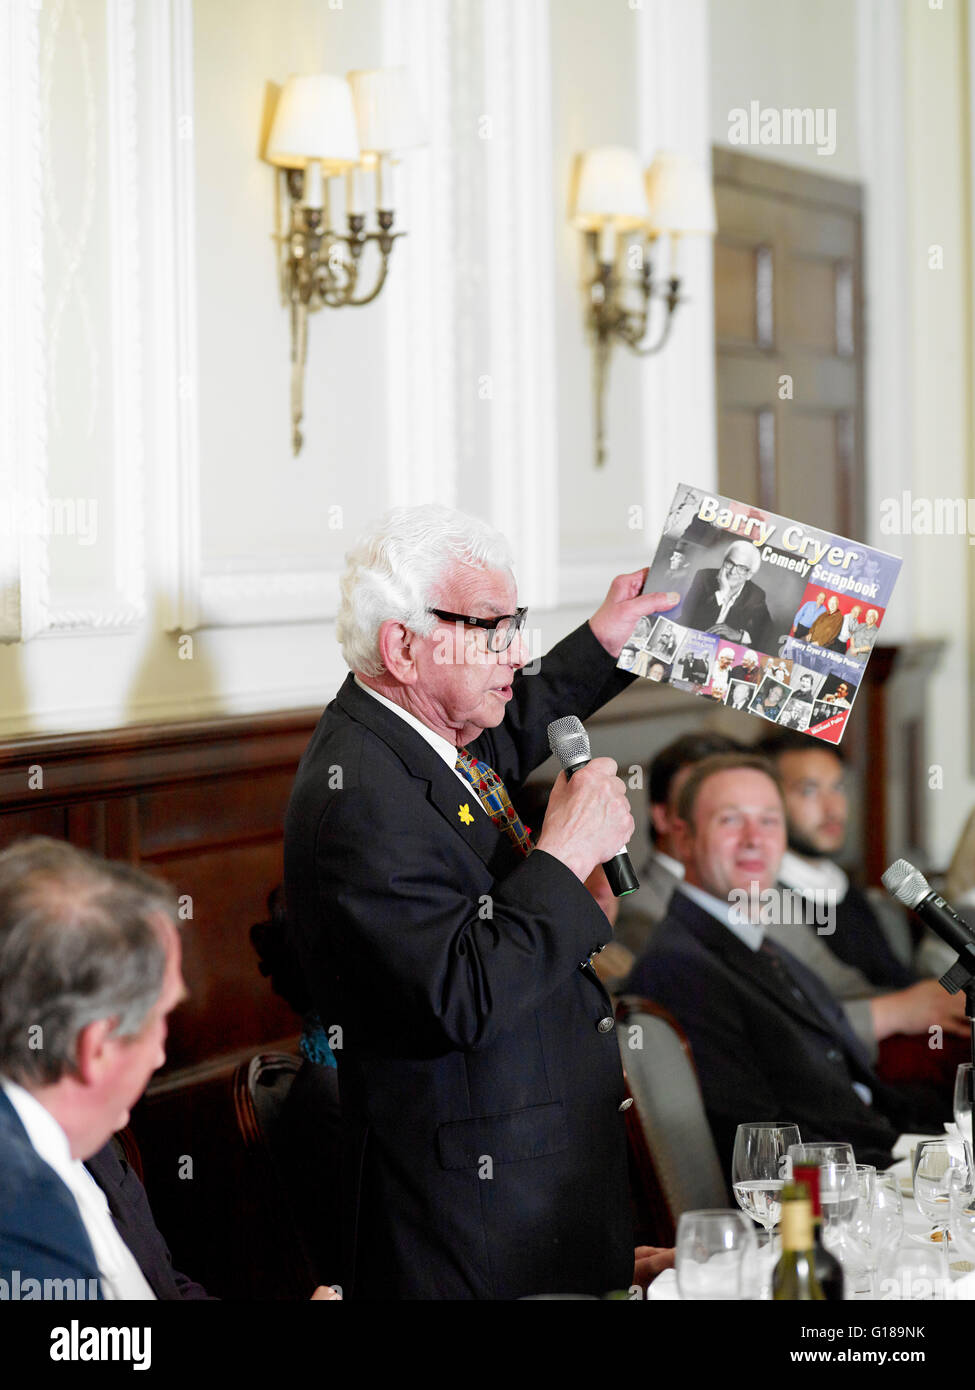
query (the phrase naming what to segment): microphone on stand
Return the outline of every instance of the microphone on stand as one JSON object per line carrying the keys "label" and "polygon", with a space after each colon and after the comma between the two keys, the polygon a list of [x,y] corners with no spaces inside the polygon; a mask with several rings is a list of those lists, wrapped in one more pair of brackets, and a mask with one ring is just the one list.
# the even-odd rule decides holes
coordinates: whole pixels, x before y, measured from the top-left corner
{"label": "microphone on stand", "polygon": [[881,876],[884,886],[891,895],[910,909],[958,954],[958,958],[938,982],[951,995],[964,988],[966,998],[966,1014],[970,1027],[973,1070],[969,1077],[975,1076],[975,932],[950,906],[942,896],[931,889],[926,879],[910,862],[899,858]]}
{"label": "microphone on stand", "polygon": [[[559,761],[567,779],[591,761],[590,740],[582,723],[575,715],[553,720],[548,726],[547,731],[551,752]],[[612,859],[603,865],[610,886],[615,896],[620,897],[634,892],[640,885],[627,852],[625,845]]]}
{"label": "microphone on stand", "polygon": [[921,872],[904,859],[898,859],[881,875],[884,886],[892,896],[913,911],[948,945],[959,954],[959,959],[941,979],[940,984],[951,994],[966,986],[975,975],[975,932],[950,906],[943,897],[932,889]]}

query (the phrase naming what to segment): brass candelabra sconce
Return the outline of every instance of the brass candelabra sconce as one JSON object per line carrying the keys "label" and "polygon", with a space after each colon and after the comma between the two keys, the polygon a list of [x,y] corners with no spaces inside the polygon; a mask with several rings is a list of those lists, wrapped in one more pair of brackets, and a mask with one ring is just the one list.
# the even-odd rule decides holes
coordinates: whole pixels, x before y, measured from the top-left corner
{"label": "brass candelabra sconce", "polygon": [[[593,405],[595,460],[597,467],[603,466],[607,457],[605,407],[609,365],[614,344],[619,341],[638,356],[651,356],[666,346],[676,310],[682,302],[681,239],[691,235],[714,235],[715,223],[713,194],[707,172],[680,156],[661,152],[643,175],[636,154],[622,147],[602,147],[583,154],[577,170],[572,219],[585,238],[587,308],[586,323],[593,342]],[[654,279],[654,259],[669,241],[669,272],[663,280]],[[661,303],[662,315],[654,327],[653,303]]]}
{"label": "brass candelabra sconce", "polygon": [[[293,454],[301,452],[309,315],[326,308],[362,307],[377,299],[386,281],[395,241],[406,233],[394,231],[392,167],[393,152],[423,143],[406,69],[393,68],[351,73],[347,80],[326,73],[290,78],[280,94],[266,148],[266,159],[283,170],[290,209],[287,232],[280,238],[280,291],[291,318],[291,417]],[[344,183],[345,232],[333,225],[336,184]],[[378,250],[378,265],[367,288],[364,282],[364,253],[371,244]],[[374,175],[376,229],[367,231],[368,175]]]}

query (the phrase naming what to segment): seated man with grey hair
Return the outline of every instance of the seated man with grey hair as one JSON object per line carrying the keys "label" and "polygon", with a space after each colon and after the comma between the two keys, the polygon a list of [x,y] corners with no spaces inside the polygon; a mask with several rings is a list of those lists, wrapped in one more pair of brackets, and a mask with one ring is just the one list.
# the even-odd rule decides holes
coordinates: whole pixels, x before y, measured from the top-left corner
{"label": "seated man with grey hair", "polygon": [[290,936],[324,1027],[335,1037],[344,1130],[347,1268],[342,1283],[353,1298],[509,1299],[544,1293],[604,1294],[648,1273],[642,1249],[634,1261],[624,1126],[624,1087],[611,1003],[590,962],[611,935],[606,917],[584,886],[595,866],[612,859],[634,830],[624,788],[612,759],[596,757],[569,780],[559,774],[540,827],[527,827],[517,815],[518,787],[549,754],[546,726],[561,715],[585,718],[633,681],[615,663],[640,618],[673,606],[677,595],[641,594],[647,571],[617,577],[597,612],[528,671],[510,550],[504,538],[480,520],[434,505],[395,510],[363,537],[347,558],[336,632],[351,673],[327,708],[300,764],[285,824],[285,870]]}
{"label": "seated man with grey hair", "polygon": [[735,540],[728,546],[719,568],[700,569],[691,584],[680,610],[679,621],[684,625],[769,653],[778,652],[778,643],[763,589],[752,580],[762,563],[756,545],[744,540]]}
{"label": "seated man with grey hair", "polygon": [[166,1017],[185,995],[173,896],[167,886],[128,865],[107,863],[59,841],[36,838],[16,844],[0,853],[0,1276],[8,1297],[151,1299],[157,1296],[116,1226],[106,1196],[84,1165],[123,1126],[151,1075],[165,1060]]}

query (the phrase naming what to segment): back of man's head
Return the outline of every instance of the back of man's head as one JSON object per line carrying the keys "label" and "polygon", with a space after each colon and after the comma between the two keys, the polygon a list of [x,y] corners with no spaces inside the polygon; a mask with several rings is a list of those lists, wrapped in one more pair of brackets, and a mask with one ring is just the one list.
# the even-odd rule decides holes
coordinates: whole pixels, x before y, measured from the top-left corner
{"label": "back of man's head", "polygon": [[754,751],[776,763],[783,754],[794,753],[824,752],[833,755],[840,763],[845,761],[844,755],[839,746],[828,743],[797,731],[785,729],[777,729],[771,731],[758,740],[754,746]]}
{"label": "back of man's head", "polygon": [[29,1089],[50,1085],[75,1072],[77,1039],[84,1028],[98,1020],[114,1020],[112,1036],[123,1038],[138,1034],[161,992],[167,957],[166,944],[156,922],[160,914],[174,922],[176,902],[168,886],[130,865],[103,861],[64,842],[39,837],[20,842],[0,852],[0,1073]]}
{"label": "back of man's head", "polygon": [[653,807],[667,808],[670,803],[674,781],[683,770],[711,756],[738,751],[740,746],[735,740],[718,732],[703,730],[682,735],[660,750],[651,760],[648,770],[648,802],[651,813],[650,833],[653,844],[659,844],[662,838],[654,820]]}

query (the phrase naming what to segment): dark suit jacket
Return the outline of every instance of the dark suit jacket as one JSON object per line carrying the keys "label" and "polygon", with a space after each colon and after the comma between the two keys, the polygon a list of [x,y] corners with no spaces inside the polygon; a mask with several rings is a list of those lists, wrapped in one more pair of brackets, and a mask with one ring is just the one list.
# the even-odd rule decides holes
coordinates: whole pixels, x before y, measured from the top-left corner
{"label": "dark suit jacket", "polygon": [[828,948],[846,963],[861,970],[873,985],[891,989],[907,988],[918,980],[917,973],[899,960],[892,950],[885,934],[883,926],[866,896],[851,883],[846,894],[836,909],[836,931],[823,938]]}
{"label": "dark suit jacket", "polygon": [[174,1269],[169,1251],[152,1215],[145,1189],[135,1172],[110,1142],[86,1161],[85,1166],[106,1195],[115,1226],[137,1263],[157,1298],[162,1300],[191,1299],[205,1299],[210,1297],[201,1286]]}
{"label": "dark suit jacket", "polygon": [[[422,737],[349,677],[325,713],[302,760],[285,823],[285,871],[290,929],[323,1022],[344,1029],[337,1055],[345,1137],[349,1262],[344,1281],[352,1296],[375,1298],[512,1298],[539,1292],[605,1292],[631,1283],[633,1248],[627,1184],[621,1065],[609,999],[586,960],[611,935],[607,920],[577,877],[541,850],[522,858]],[[585,624],[545,657],[536,675],[516,675],[504,722],[469,745],[502,776],[517,806],[517,786],[548,754],[546,724],[569,712],[585,717],[628,684]]]}
{"label": "dark suit jacket", "polygon": [[[898,1132],[931,1128],[911,1114],[908,1101],[878,1079],[841,1009],[817,976],[779,946],[804,999],[784,988],[764,953],[754,952],[679,889],[673,895],[670,910],[632,974],[628,988],[665,1006],[688,1034],[700,1078],[706,1110],[725,1171],[729,1172],[736,1128],[740,1123],[765,1120],[795,1121],[805,1142],[842,1140],[853,1144],[858,1161],[888,1165]],[[874,1104],[868,1107],[851,1087],[854,1080],[871,1087]]]}
{"label": "dark suit jacket", "polygon": [[22,1290],[26,1279],[94,1281],[94,1285],[75,1284],[77,1295],[94,1288],[101,1299],[99,1276],[92,1247],[73,1195],[52,1168],[38,1156],[14,1108],[0,1089],[0,1277],[9,1285],[18,1276]]}
{"label": "dark suit jacket", "polygon": [[[748,645],[759,651],[775,654],[778,649],[776,637],[762,587],[747,579],[724,620],[729,627],[748,631]],[[697,572],[679,611],[679,623],[705,632],[717,623],[719,607],[715,594],[719,570],[708,568]]]}

